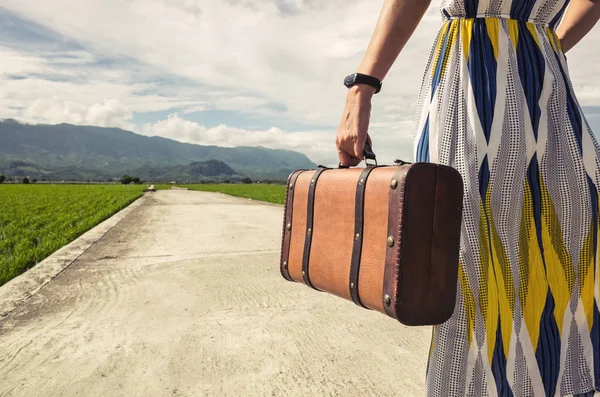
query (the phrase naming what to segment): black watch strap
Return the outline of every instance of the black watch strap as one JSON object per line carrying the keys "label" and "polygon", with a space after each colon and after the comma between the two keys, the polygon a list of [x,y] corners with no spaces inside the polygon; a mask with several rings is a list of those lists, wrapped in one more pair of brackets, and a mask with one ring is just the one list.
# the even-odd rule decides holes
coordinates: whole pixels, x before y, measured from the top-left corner
{"label": "black watch strap", "polygon": [[347,76],[344,80],[344,84],[347,88],[351,88],[353,86],[357,84],[365,84],[374,87],[377,91],[374,93],[379,93],[381,89],[382,85],[381,81],[375,77],[360,73],[354,73]]}

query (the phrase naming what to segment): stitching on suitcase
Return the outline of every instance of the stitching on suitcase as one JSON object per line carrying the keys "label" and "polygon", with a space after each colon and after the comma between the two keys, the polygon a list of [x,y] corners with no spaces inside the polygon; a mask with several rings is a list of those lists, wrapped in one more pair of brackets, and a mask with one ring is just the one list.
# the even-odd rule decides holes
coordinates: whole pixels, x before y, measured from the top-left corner
{"label": "stitching on suitcase", "polygon": [[[281,253],[280,258],[280,272],[285,279],[289,281],[294,281],[289,274],[289,263],[288,264],[288,269],[285,269],[283,265],[284,260],[289,262],[289,255],[291,240],[291,229],[289,232],[290,244],[288,244],[287,251],[284,253],[286,234],[286,224],[291,223],[293,214],[293,208],[288,208],[288,204],[293,207],[294,195],[294,191],[290,192],[290,184],[294,184],[300,175],[307,170],[303,169],[294,171],[289,177],[286,189],[286,194],[284,202],[284,210]],[[288,212],[289,214],[289,220],[288,217]]]}
{"label": "stitching on suitcase", "polygon": [[[376,167],[366,167],[361,173],[357,185],[355,205],[355,220],[354,233],[359,233],[359,238],[354,238],[348,286],[352,300],[357,305],[364,308],[368,308],[362,304],[359,294],[359,285],[360,263],[362,252],[364,225],[364,211],[367,181],[370,174]],[[356,217],[359,210],[360,212],[360,216]]]}
{"label": "stitching on suitcase", "polygon": [[399,291],[401,291],[401,285],[402,279],[400,276],[400,261],[402,250],[404,246],[402,239],[403,235],[402,231],[407,212],[403,208],[406,196],[405,186],[408,176],[415,167],[415,165],[412,165],[403,176],[400,186],[400,192],[401,196],[399,200],[399,206],[402,212],[398,222],[397,233],[397,242],[398,246],[395,267],[395,271],[394,286],[395,290],[393,296],[394,301],[392,306],[396,319],[398,319],[399,299]]}
{"label": "stitching on suitcase", "polygon": [[320,168],[314,173],[312,178],[314,181],[309,186],[307,209],[307,228],[304,249],[302,267],[304,280],[306,285],[318,291],[318,289],[314,287],[310,281],[309,274],[309,265],[311,245],[312,243],[314,212],[314,204],[318,180],[321,175],[327,168]]}
{"label": "stitching on suitcase", "polygon": [[[397,238],[401,227],[404,212],[402,207],[404,186],[405,177],[409,169],[404,172],[402,165],[394,171],[392,178],[397,181],[400,185],[392,188],[389,198],[388,225],[387,231],[389,237],[395,238],[395,244],[388,248],[386,254],[383,285],[383,292],[382,296],[384,309],[386,314],[393,318],[398,319],[396,308],[396,298],[398,290],[397,278],[398,274],[400,242]],[[386,295],[391,299],[387,304]],[[392,207],[393,203],[397,207]]]}
{"label": "stitching on suitcase", "polygon": [[285,247],[286,227],[288,208],[289,187],[291,180],[293,176],[297,171],[295,171],[289,175],[288,180],[286,186],[286,194],[284,202],[284,214],[283,218],[282,237],[281,242],[280,265],[280,269],[282,276],[288,280],[283,271],[284,251]]}

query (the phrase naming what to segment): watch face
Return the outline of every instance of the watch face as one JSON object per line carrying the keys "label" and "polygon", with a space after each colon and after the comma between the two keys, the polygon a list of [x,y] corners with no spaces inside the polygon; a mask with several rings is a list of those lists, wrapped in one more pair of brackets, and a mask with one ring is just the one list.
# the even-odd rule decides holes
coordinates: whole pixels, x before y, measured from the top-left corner
{"label": "watch face", "polygon": [[345,84],[347,85],[351,85],[355,83],[356,79],[356,73],[349,75],[345,78]]}

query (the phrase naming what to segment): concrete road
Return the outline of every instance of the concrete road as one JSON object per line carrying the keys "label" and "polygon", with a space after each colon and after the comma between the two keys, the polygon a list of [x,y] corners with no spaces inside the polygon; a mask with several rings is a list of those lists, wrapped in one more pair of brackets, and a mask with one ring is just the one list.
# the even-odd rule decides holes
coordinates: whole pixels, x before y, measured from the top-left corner
{"label": "concrete road", "polygon": [[0,319],[0,396],[417,396],[422,394],[431,328],[408,328],[381,314],[357,308],[353,303],[282,280],[278,270],[282,207],[216,194],[177,190],[148,193],[139,205],[67,268],[25,302]]}

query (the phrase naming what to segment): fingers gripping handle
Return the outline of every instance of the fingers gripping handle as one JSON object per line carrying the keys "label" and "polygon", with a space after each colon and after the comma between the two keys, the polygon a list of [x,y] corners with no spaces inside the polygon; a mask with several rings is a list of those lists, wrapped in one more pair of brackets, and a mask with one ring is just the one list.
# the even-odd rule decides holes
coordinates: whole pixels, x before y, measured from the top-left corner
{"label": "fingers gripping handle", "polygon": [[[366,141],[368,142],[365,142],[364,151],[363,153],[365,162],[367,166],[375,166],[379,165],[377,163],[376,156],[371,147],[370,141]],[[339,163],[338,168],[350,168],[350,166]],[[366,160],[370,160],[374,161],[374,164],[369,164]]]}

